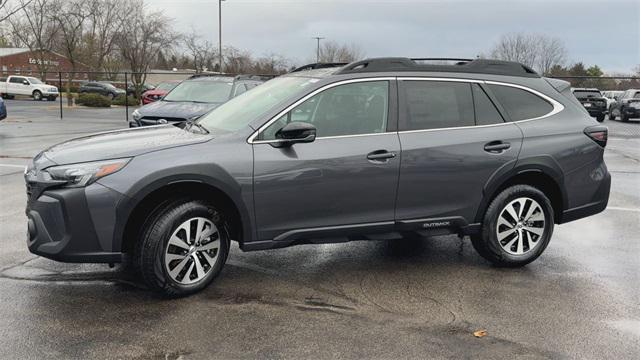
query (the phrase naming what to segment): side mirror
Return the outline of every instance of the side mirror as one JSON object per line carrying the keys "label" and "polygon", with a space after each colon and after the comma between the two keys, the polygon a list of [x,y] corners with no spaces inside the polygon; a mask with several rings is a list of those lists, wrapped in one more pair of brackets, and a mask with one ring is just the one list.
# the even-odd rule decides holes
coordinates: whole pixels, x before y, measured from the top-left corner
{"label": "side mirror", "polygon": [[276,132],[275,136],[278,142],[273,144],[277,147],[283,147],[290,146],[296,143],[309,143],[314,141],[316,137],[316,128],[311,124],[303,122],[291,122]]}
{"label": "side mirror", "polygon": [[30,85],[29,81],[25,80],[23,80],[23,85]]}

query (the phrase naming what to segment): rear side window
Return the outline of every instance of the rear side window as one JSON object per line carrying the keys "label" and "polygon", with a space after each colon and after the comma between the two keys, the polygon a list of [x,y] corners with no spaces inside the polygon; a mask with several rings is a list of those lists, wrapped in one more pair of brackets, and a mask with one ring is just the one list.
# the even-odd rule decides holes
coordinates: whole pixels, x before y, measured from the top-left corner
{"label": "rear side window", "polygon": [[474,117],[473,102],[470,83],[439,81],[402,81],[401,85],[404,101],[402,108],[403,114],[400,125],[400,131],[446,128],[468,126],[474,126]]}
{"label": "rear side window", "polygon": [[531,119],[543,116],[549,113],[553,110],[553,106],[549,102],[534,94],[528,91],[515,87],[489,84],[490,88],[513,121]]}
{"label": "rear side window", "polygon": [[25,80],[25,78],[19,77],[11,77],[9,81],[11,83],[23,83]]}
{"label": "rear side window", "polygon": [[476,125],[489,125],[494,124],[503,123],[504,121],[502,117],[491,100],[481,87],[477,84],[472,84],[472,90],[475,109]]}

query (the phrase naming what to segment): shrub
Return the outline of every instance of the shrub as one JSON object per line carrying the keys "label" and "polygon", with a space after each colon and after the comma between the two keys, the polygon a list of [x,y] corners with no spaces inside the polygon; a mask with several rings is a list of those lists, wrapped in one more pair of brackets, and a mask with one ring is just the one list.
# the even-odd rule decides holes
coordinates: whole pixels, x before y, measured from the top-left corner
{"label": "shrub", "polygon": [[[125,106],[125,99],[126,99],[124,95],[118,95],[112,102],[113,105],[118,105]],[[140,101],[133,96],[129,96],[127,100],[128,105],[131,106],[138,105]]]}
{"label": "shrub", "polygon": [[112,103],[110,99],[104,96],[98,94],[86,93],[81,93],[78,97],[75,104],[91,107],[110,107]]}

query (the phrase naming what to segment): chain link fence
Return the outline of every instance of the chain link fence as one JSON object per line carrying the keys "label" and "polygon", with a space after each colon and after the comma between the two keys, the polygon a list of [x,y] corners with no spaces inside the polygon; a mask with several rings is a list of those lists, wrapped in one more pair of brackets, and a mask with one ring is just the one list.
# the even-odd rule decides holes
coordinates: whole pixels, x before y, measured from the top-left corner
{"label": "chain link fence", "polygon": [[[134,108],[142,105],[143,100],[141,95],[145,91],[154,87],[171,88],[167,84],[175,84],[191,77],[198,76],[237,76],[238,74],[186,71],[152,71],[144,73],[126,72],[67,71],[59,72],[49,72],[40,76],[35,73],[17,70],[4,70],[1,75],[6,78],[7,76],[36,77],[48,84],[59,88],[59,96],[57,96],[57,111],[60,119],[64,119],[67,113],[76,109],[83,109],[85,114],[94,109],[96,116],[101,116],[99,109],[78,104],[78,100],[82,92],[87,91],[86,85],[95,82],[112,84],[114,88],[118,89],[117,93],[102,92],[101,95],[108,97],[110,101],[108,107],[115,109],[121,109],[122,113],[114,109],[123,120],[128,121]],[[587,76],[559,76],[554,78],[569,81],[574,88],[598,88],[601,92],[610,91],[623,91],[629,89],[640,89],[640,77],[630,76],[603,76],[599,77]],[[277,75],[254,74],[263,78],[271,78]],[[158,100],[161,96],[155,96],[152,100]],[[124,94],[125,93],[129,96],[118,96]],[[47,110],[52,110],[50,105]],[[46,96],[43,100],[47,100]]]}

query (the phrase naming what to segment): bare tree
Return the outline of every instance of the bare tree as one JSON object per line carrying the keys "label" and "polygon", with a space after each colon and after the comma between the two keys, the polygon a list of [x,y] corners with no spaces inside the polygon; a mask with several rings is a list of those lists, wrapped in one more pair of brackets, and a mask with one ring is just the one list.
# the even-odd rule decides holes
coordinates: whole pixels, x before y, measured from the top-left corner
{"label": "bare tree", "polygon": [[251,73],[253,71],[254,61],[250,52],[243,50],[241,50],[231,46],[224,47],[224,68],[225,72],[233,74],[247,73]]}
{"label": "bare tree", "polygon": [[119,34],[117,42],[122,57],[132,73],[132,81],[136,90],[136,97],[139,97],[139,90],[141,85],[145,83],[148,71],[150,66],[157,58],[160,51],[174,46],[179,36],[171,30],[171,19],[167,17],[160,11],[148,13],[146,12],[142,1],[136,1],[127,16],[126,22],[132,24],[136,24],[136,29],[133,31],[124,31]]}
{"label": "bare tree", "polygon": [[345,44],[339,44],[333,41],[326,41],[321,44],[319,55],[319,61],[324,63],[343,62],[350,62],[364,58],[364,53],[361,48],[354,44],[347,45]]}
{"label": "bare tree", "polygon": [[216,46],[208,41],[204,40],[194,32],[193,32],[184,36],[184,43],[192,58],[194,67],[197,72],[201,72],[207,70],[214,70],[209,66],[213,63],[217,56]]}
{"label": "bare tree", "polygon": [[82,52],[82,41],[86,23],[90,14],[85,6],[82,6],[82,0],[59,0],[54,2],[52,9],[53,13],[52,17],[58,25],[61,51],[65,56],[71,65],[71,71],[68,75],[67,88],[67,95],[68,105],[72,105],[73,101],[71,94],[71,81],[73,76],[79,65]]}
{"label": "bare tree", "polygon": [[58,28],[51,16],[52,12],[52,2],[49,0],[20,0],[21,9],[17,15],[7,20],[11,26],[13,36],[21,46],[27,47],[33,53],[37,54],[36,65],[41,79],[46,81],[46,74],[51,65],[47,58],[49,54],[53,49],[54,43]]}
{"label": "bare tree", "polygon": [[555,65],[563,65],[566,59],[566,49],[562,41],[557,38],[537,34],[515,33],[502,36],[490,52],[490,56],[497,59],[520,62],[521,63],[535,69],[543,74],[548,74]]}
{"label": "bare tree", "polygon": [[287,73],[290,63],[286,58],[281,55],[272,53],[264,56],[260,58],[255,61],[254,66],[253,72],[257,74],[278,74]]}
{"label": "bare tree", "polygon": [[0,23],[1,23],[16,14],[33,1],[31,0],[18,1],[4,0],[0,0]]}
{"label": "bare tree", "polygon": [[105,70],[107,60],[111,66],[115,64],[112,54],[115,48],[117,36],[126,24],[127,15],[134,5],[131,1],[125,0],[85,0],[83,5],[88,15],[86,29],[83,39],[83,62],[96,70]]}

